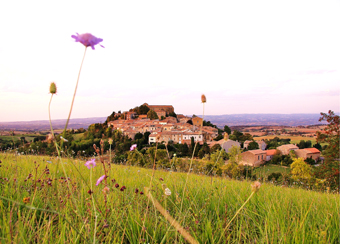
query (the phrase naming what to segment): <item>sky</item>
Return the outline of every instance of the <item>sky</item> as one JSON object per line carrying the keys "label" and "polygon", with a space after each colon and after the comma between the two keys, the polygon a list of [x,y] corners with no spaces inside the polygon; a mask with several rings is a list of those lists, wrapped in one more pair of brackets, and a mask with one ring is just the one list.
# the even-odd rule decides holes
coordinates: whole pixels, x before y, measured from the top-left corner
{"label": "sky", "polygon": [[146,102],[151,105],[173,105],[177,114],[203,114],[203,108],[200,98],[202,93],[206,95],[205,114],[212,115],[254,113],[317,113],[331,111],[340,112],[340,0],[320,0],[218,1],[183,0],[161,1],[31,1],[1,1],[0,6],[1,39],[0,52],[0,122],[15,121],[48,120],[49,86],[52,81],[57,84],[58,92],[51,102],[51,119],[67,119],[85,47],[70,37],[76,33],[90,33],[103,40],[103,48],[97,45],[94,51],[88,47],[80,76],[79,83],[71,118],[104,117],[120,110],[127,111]]}

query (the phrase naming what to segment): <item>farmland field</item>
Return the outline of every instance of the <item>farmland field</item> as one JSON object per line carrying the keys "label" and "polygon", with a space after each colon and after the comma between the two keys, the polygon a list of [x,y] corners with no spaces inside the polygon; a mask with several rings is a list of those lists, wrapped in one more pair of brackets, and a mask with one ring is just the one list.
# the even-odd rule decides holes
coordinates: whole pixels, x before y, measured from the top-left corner
{"label": "farmland field", "polygon": [[[106,165],[108,169],[107,178],[96,185],[97,180],[104,174],[103,165],[96,158],[97,166],[88,170],[83,161],[64,158],[60,160],[46,156],[17,156],[10,154],[0,154],[1,165],[0,176],[0,242],[5,243],[166,243],[186,243],[183,236],[169,222],[150,199],[155,199],[178,222],[181,227],[200,243],[339,243],[339,195],[309,191],[299,188],[283,188],[263,183],[258,192],[252,191],[251,182],[230,180],[226,178],[213,178],[193,174],[179,173],[168,171],[154,171],[137,167],[118,165]],[[144,188],[151,186],[149,195]]]}
{"label": "farmland field", "polygon": [[268,136],[254,137],[255,140],[269,140],[274,138],[277,137],[281,139],[291,139],[291,143],[294,144],[296,144],[300,142],[300,140],[306,140],[304,141],[310,140],[314,145],[316,142],[316,138],[312,137],[294,136],[290,136],[274,135],[270,135]]}

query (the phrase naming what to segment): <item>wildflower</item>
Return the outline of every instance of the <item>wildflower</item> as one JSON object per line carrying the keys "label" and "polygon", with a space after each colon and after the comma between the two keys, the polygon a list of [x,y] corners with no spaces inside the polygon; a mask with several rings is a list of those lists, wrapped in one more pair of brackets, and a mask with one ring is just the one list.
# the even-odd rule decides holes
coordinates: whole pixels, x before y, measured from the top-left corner
{"label": "wildflower", "polygon": [[111,146],[113,142],[113,141],[112,137],[111,139],[110,137],[108,141]]}
{"label": "wildflower", "polygon": [[130,148],[130,151],[132,151],[136,149],[137,148],[137,144],[133,144]]}
{"label": "wildflower", "polygon": [[88,192],[90,195],[94,192],[90,189]]}
{"label": "wildflower", "polygon": [[50,93],[52,94],[56,94],[57,92],[57,87],[55,83],[56,82],[51,82],[50,87]]}
{"label": "wildflower", "polygon": [[206,103],[206,97],[203,93],[201,96],[201,99],[202,103]]}
{"label": "wildflower", "polygon": [[97,181],[96,186],[97,186],[104,180],[105,176],[106,175],[101,176]]}
{"label": "wildflower", "polygon": [[108,187],[104,187],[102,191],[104,194],[108,194],[110,189]]}
{"label": "wildflower", "polygon": [[160,181],[164,181],[164,179],[163,178],[159,178]]}
{"label": "wildflower", "polygon": [[144,194],[142,190],[140,193],[140,195],[143,195]]}
{"label": "wildflower", "polygon": [[30,197],[27,197],[23,198],[23,201],[25,204],[30,202]]}
{"label": "wildflower", "polygon": [[89,169],[94,168],[96,165],[95,159],[91,159],[91,160],[86,162],[84,165]]}
{"label": "wildflower", "polygon": [[114,185],[116,186],[114,187],[119,188],[119,184],[118,183]]}
{"label": "wildflower", "polygon": [[99,44],[99,43],[103,41],[103,39],[99,38],[96,37],[89,33],[82,34],[80,35],[77,33],[76,32],[77,36],[73,35],[71,37],[75,39],[76,42],[80,42],[81,43],[85,46],[87,47],[92,46],[90,47],[94,50],[95,49],[94,46],[98,44],[102,47],[105,47]]}
{"label": "wildflower", "polygon": [[123,187],[121,187],[120,191],[124,191],[125,189],[124,185]]}
{"label": "wildflower", "polygon": [[253,192],[257,192],[259,189],[261,185],[262,184],[258,181],[256,181],[252,183],[251,186]]}
{"label": "wildflower", "polygon": [[168,188],[166,188],[164,192],[166,194],[164,195],[170,196],[171,194],[171,190]]}
{"label": "wildflower", "polygon": [[137,194],[138,194],[139,191],[137,187],[135,190],[136,195]]}

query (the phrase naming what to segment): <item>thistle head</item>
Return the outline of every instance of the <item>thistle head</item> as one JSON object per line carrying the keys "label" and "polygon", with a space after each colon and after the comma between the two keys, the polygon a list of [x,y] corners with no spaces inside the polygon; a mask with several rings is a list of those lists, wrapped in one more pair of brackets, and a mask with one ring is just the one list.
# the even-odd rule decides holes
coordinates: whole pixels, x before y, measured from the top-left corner
{"label": "thistle head", "polygon": [[206,97],[203,93],[201,96],[201,99],[202,103],[206,103]]}
{"label": "thistle head", "polygon": [[51,82],[49,91],[50,91],[51,94],[56,94],[57,92],[57,87],[55,83],[56,82]]}
{"label": "thistle head", "polygon": [[256,181],[252,183],[251,186],[253,192],[257,192],[261,186],[261,183],[258,181]]}

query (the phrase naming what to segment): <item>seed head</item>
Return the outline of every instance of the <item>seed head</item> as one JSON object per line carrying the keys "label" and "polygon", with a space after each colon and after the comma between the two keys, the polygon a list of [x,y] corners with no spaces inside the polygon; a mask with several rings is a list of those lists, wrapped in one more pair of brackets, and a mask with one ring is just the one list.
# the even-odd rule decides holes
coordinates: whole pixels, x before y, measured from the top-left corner
{"label": "seed head", "polygon": [[56,94],[57,92],[57,87],[55,83],[56,82],[51,82],[50,87],[50,93],[52,94]]}
{"label": "seed head", "polygon": [[252,183],[251,186],[253,192],[257,192],[261,186],[261,183],[258,181],[256,181]]}
{"label": "seed head", "polygon": [[108,194],[110,190],[108,187],[104,187],[102,191],[104,194]]}
{"label": "seed head", "polygon": [[206,97],[203,93],[201,96],[201,99],[202,103],[206,103]]}
{"label": "seed head", "polygon": [[168,188],[166,188],[164,192],[166,194],[164,195],[170,196],[171,194],[171,190]]}
{"label": "seed head", "polygon": [[30,202],[30,197],[27,197],[23,198],[23,201],[25,204]]}
{"label": "seed head", "polygon": [[112,137],[111,139],[110,137],[108,141],[111,146],[113,142],[113,141]]}

